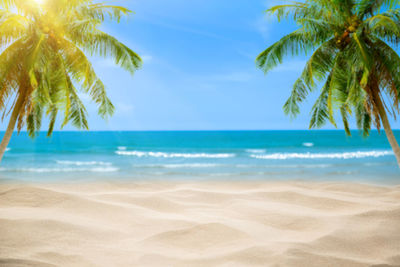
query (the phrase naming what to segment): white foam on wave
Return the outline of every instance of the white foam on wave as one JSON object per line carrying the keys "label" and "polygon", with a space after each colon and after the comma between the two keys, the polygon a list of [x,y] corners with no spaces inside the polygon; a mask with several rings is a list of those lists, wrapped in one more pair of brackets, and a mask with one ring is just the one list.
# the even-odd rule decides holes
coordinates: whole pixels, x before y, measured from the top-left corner
{"label": "white foam on wave", "polygon": [[118,150],[122,150],[123,151],[127,150],[127,147],[125,146],[118,146],[118,148],[117,146]]}
{"label": "white foam on wave", "polygon": [[304,142],[302,145],[305,147],[313,147],[314,145],[314,143],[310,142]]}
{"label": "white foam on wave", "polygon": [[169,164],[161,165],[162,167],[167,168],[174,168],[172,169],[181,168],[209,168],[221,166],[218,164],[208,164],[194,163],[192,164]]}
{"label": "white foam on wave", "polygon": [[247,154],[248,153],[252,153],[257,154],[266,153],[267,150],[265,149],[246,149]]}
{"label": "white foam on wave", "polygon": [[225,153],[214,154],[202,153],[176,153],[154,152],[132,151],[115,151],[116,154],[126,156],[147,157],[168,158],[230,158],[235,156],[235,154]]}
{"label": "white foam on wave", "polygon": [[6,148],[5,152],[7,152],[11,150],[11,148]]}
{"label": "white foam on wave", "polygon": [[360,158],[373,157],[375,158],[384,156],[393,155],[393,151],[359,151],[357,152],[331,153],[277,153],[265,155],[256,155],[254,154],[249,157],[260,159],[282,160],[291,159],[345,159]]}
{"label": "white foam on wave", "polygon": [[61,173],[68,172],[115,172],[119,171],[119,169],[114,167],[96,167],[92,168],[23,168],[15,169],[1,168],[0,171],[11,172],[20,172],[39,173],[58,173],[63,172]]}
{"label": "white foam on wave", "polygon": [[82,166],[110,166],[113,164],[109,162],[95,161],[74,161],[60,160],[55,161],[59,164],[64,165]]}
{"label": "white foam on wave", "polygon": [[326,168],[336,166],[332,164],[300,164],[286,165],[288,164],[282,165],[259,165],[255,165],[237,164],[239,165],[235,165],[235,167],[240,168],[247,168],[251,169],[256,168],[264,168],[268,169],[275,168],[279,168],[277,169],[284,168],[284,169],[291,168]]}

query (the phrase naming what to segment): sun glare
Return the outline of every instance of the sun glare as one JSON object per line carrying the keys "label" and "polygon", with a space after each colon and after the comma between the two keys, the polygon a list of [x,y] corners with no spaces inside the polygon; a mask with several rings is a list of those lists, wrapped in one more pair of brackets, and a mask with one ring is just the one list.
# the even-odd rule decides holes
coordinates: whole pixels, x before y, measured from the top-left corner
{"label": "sun glare", "polygon": [[45,0],[32,0],[35,2],[39,5],[43,4]]}

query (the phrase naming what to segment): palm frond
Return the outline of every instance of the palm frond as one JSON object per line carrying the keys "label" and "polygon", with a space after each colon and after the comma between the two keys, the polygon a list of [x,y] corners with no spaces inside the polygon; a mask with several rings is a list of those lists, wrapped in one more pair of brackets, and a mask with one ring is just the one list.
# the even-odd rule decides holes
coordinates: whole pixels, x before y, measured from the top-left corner
{"label": "palm frond", "polygon": [[329,75],[321,91],[321,93],[318,98],[314,104],[312,108],[311,115],[311,119],[309,127],[310,129],[315,128],[321,128],[324,124],[325,126],[326,121],[329,117],[328,102],[328,98],[330,89],[331,79],[332,75]]}
{"label": "palm frond", "polygon": [[[128,16],[131,12],[128,8],[90,0],[47,0],[39,6],[34,1],[18,0],[0,0],[0,109],[5,117],[15,106],[12,96],[23,95],[24,97],[18,116],[17,129],[21,130],[25,124],[30,135],[34,137],[41,126],[43,116],[49,116],[49,122],[48,136],[53,132],[59,111],[64,112],[64,119],[61,128],[69,122],[81,129],[88,129],[87,112],[82,102],[78,96],[78,91],[88,94],[97,105],[99,115],[105,119],[112,115],[115,109],[107,95],[105,86],[95,72],[87,56],[99,56],[113,59],[115,63],[132,74],[141,67],[142,61],[138,55],[127,46],[112,36],[100,30],[101,24],[107,20],[119,22],[123,16]],[[13,103],[10,108],[6,103]]]}
{"label": "palm frond", "polygon": [[302,30],[304,29],[299,29],[292,33],[287,35],[277,42],[268,48],[257,57],[256,61],[257,67],[262,69],[265,74],[272,69],[278,65],[282,63],[284,56],[288,55],[298,55],[301,53],[305,53],[309,52],[314,48],[314,44],[310,41],[307,34]]}
{"label": "palm frond", "polygon": [[382,98],[382,105],[384,110],[395,119],[400,112],[400,58],[395,48],[400,44],[400,0],[306,0],[300,3],[296,2],[269,8],[269,13],[277,16],[279,20],[290,17],[298,25],[299,29],[285,36],[280,40],[269,47],[257,57],[256,62],[258,67],[266,73],[281,63],[286,55],[298,55],[313,52],[302,73],[295,83],[290,96],[284,106],[285,113],[294,117],[301,112],[299,104],[305,100],[309,93],[317,88],[324,82],[319,95],[311,111],[311,117],[310,128],[320,128],[329,120],[335,126],[336,111],[340,111],[345,131],[350,134],[349,116],[355,115],[358,128],[367,136],[371,128],[372,121],[379,130],[381,123],[381,116],[376,101]]}
{"label": "palm frond", "polygon": [[302,2],[293,2],[290,4],[279,5],[269,8],[266,12],[272,15],[276,15],[276,16],[279,22],[282,18],[286,18],[290,16],[295,20],[299,17],[303,17],[305,12],[307,12],[308,8],[307,4]]}
{"label": "palm frond", "polygon": [[117,40],[117,39],[101,31],[95,31],[90,37],[91,43],[86,44],[85,49],[89,51],[93,55],[114,59],[115,63],[119,66],[128,71],[132,74],[141,67],[142,63],[141,59],[138,55],[125,45]]}
{"label": "palm frond", "polygon": [[300,109],[299,105],[306,97],[308,95],[309,89],[305,84],[302,79],[299,78],[295,83],[294,85],[290,96],[286,102],[283,107],[283,109],[286,115],[290,115],[291,117],[295,117],[300,113]]}

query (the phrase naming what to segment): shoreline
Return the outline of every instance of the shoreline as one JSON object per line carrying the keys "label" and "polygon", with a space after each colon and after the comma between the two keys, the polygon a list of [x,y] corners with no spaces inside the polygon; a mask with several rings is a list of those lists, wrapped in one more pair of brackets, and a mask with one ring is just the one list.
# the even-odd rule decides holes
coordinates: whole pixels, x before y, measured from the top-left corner
{"label": "shoreline", "polygon": [[283,184],[300,184],[320,186],[332,184],[347,184],[355,186],[365,186],[389,188],[393,188],[400,187],[400,178],[392,177],[379,180],[375,177],[369,178],[354,176],[340,180],[338,174],[326,175],[323,180],[315,177],[308,179],[304,177],[292,178],[288,178],[288,175],[277,178],[262,175],[254,176],[237,175],[215,176],[205,177],[201,175],[190,175],[185,178],[181,175],[177,176],[172,175],[162,176],[149,176],[145,178],[139,176],[117,175],[119,176],[105,175],[88,175],[84,178],[80,177],[73,179],[68,179],[66,174],[65,176],[57,175],[58,179],[54,179],[54,174],[47,174],[39,178],[37,175],[22,179],[10,176],[0,176],[0,188],[4,185],[11,185],[52,186],[85,185],[87,186],[99,184],[129,185],[127,186],[150,184],[178,185],[191,184],[243,184],[243,185],[266,184],[276,185]]}
{"label": "shoreline", "polygon": [[375,265],[400,266],[400,186],[362,184],[349,182],[259,181],[113,181],[52,183],[0,182],[0,264],[7,266],[19,265],[36,266],[219,266],[223,264],[234,266],[369,266]]}

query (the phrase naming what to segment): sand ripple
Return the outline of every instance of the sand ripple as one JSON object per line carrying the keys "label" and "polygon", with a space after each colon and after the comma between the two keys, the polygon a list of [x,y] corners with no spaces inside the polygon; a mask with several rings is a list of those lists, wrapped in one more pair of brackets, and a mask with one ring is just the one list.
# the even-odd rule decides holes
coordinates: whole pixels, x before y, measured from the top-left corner
{"label": "sand ripple", "polygon": [[296,182],[266,183],[214,182],[168,183],[111,183],[34,185],[0,184],[0,266],[319,266],[400,266],[400,187],[384,187],[344,183],[302,183]]}

